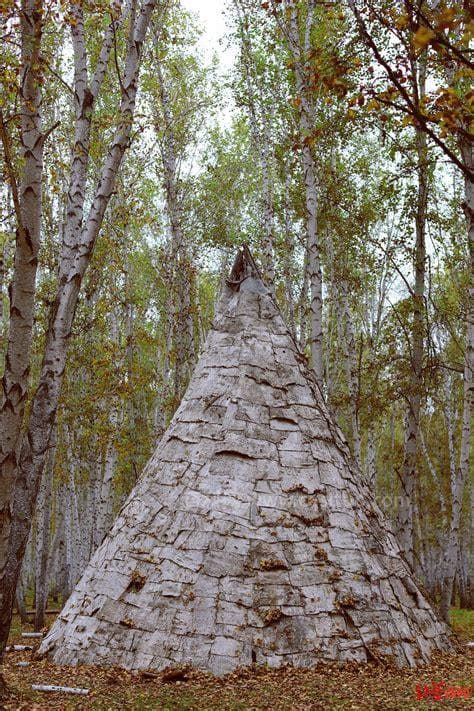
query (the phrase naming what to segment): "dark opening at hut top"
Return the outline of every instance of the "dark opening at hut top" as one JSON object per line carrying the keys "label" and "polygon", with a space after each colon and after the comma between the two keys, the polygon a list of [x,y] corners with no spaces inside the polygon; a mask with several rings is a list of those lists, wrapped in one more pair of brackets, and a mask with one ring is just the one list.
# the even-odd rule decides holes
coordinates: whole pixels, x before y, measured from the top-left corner
{"label": "dark opening at hut top", "polygon": [[246,243],[241,245],[237,254],[229,277],[226,281],[227,286],[234,291],[247,291],[259,293],[269,293],[263,281],[261,274],[249,249]]}

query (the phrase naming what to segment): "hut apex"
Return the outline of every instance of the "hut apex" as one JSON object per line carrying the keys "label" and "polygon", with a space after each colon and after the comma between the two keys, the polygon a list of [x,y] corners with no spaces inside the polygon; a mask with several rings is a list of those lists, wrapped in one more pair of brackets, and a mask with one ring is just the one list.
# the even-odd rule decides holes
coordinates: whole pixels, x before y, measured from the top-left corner
{"label": "hut apex", "polygon": [[190,664],[220,675],[249,664],[309,666],[322,659],[363,661],[389,658],[404,667],[428,661],[433,651],[451,649],[450,630],[439,619],[402,556],[388,521],[384,518],[367,483],[353,463],[346,441],[325,405],[311,370],[296,346],[247,246],[241,247],[216,310],[214,323],[184,398],[108,535],[92,558],[75,589],[39,650],[58,663],[112,665],[132,669],[162,669],[171,665]]}

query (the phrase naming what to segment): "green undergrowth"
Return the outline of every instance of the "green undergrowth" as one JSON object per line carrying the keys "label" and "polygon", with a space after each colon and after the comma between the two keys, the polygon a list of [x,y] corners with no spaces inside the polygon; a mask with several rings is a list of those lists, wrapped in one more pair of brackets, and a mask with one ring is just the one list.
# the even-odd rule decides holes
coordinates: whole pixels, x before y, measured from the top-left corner
{"label": "green undergrowth", "polygon": [[454,606],[450,611],[450,622],[453,629],[460,638],[464,641],[474,641],[474,610],[463,609]]}

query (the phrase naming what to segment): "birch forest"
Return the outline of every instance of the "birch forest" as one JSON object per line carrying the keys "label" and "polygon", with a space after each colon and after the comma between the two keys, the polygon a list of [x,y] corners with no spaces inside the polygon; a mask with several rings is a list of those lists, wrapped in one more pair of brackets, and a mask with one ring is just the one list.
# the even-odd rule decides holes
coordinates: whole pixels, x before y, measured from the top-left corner
{"label": "birch forest", "polygon": [[210,33],[196,3],[177,0],[1,0],[0,97],[0,470],[0,650],[5,650],[13,611],[39,631],[47,625],[47,609],[60,609],[113,522],[180,403],[212,323],[215,305],[241,243],[248,245],[295,340],[315,374],[325,400],[348,441],[354,461],[395,530],[406,559],[445,622],[453,608],[474,608],[474,491],[471,425],[474,390],[474,213],[472,119],[472,5],[462,0],[222,0],[226,34],[209,49]]}

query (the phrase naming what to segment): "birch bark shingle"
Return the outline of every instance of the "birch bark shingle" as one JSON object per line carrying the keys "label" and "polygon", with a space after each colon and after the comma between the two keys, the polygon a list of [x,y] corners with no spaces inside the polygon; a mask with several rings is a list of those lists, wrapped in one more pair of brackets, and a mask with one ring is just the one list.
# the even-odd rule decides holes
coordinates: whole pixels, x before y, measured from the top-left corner
{"label": "birch bark shingle", "polygon": [[314,376],[288,330],[246,247],[239,253],[218,306],[212,328],[181,405],[104,542],[97,551],[39,651],[60,663],[118,665],[133,669],[161,669],[172,664],[190,664],[221,674],[251,663],[310,665],[321,659],[357,660],[389,657],[402,667],[428,660],[435,650],[451,650],[450,631],[437,617],[403,558],[390,525],[384,518],[363,475],[354,467],[346,441],[327,409]]}

